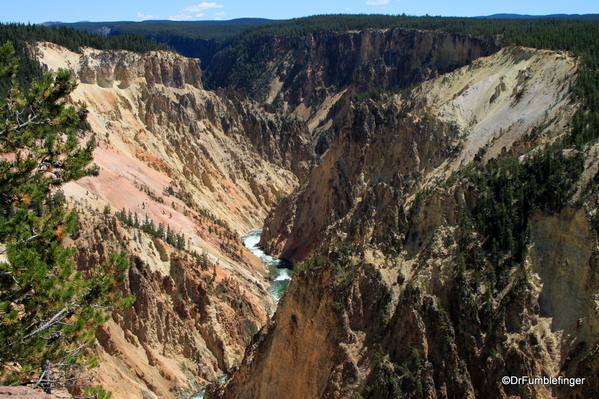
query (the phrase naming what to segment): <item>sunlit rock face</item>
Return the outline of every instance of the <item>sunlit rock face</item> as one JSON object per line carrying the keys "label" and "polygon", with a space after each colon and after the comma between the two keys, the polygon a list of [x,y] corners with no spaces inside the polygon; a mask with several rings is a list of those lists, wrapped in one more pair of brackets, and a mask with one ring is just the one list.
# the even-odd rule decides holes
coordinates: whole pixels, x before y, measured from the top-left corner
{"label": "sunlit rock face", "polygon": [[357,31],[310,34],[300,37],[278,36],[266,36],[252,40],[252,59],[243,62],[260,66],[248,71],[241,67],[235,51],[225,51],[216,55],[209,68],[210,80],[215,87],[234,87],[248,92],[250,96],[270,105],[282,113],[288,113],[307,123],[318,153],[323,154],[329,146],[333,132],[337,130],[344,119],[356,94],[363,94],[372,91],[397,91],[468,64],[480,57],[492,54],[497,48],[493,41],[459,35],[409,29],[365,29]]}
{"label": "sunlit rock face", "polygon": [[111,320],[97,331],[100,367],[96,372],[97,380],[118,397],[176,397],[196,391],[241,361],[247,342],[266,322],[275,305],[267,289],[270,283],[266,267],[244,247],[240,237],[259,227],[270,208],[297,185],[298,177],[307,173],[311,159],[311,147],[300,125],[285,121],[249,100],[230,92],[213,93],[202,90],[200,62],[166,52],[152,52],[142,55],[121,51],[102,51],[87,49],[78,54],[52,44],[39,44],[39,61],[49,69],[69,68],[80,83],[70,100],[74,104],[86,103],[89,111],[86,139],[93,137],[98,145],[93,156],[102,173],[97,177],[79,180],[64,186],[64,194],[80,214],[81,229],[70,245],[78,247],[77,264],[89,274],[113,252],[124,250],[129,254],[131,266],[123,291],[137,296],[135,304],[125,311],[113,313]]}
{"label": "sunlit rock face", "polygon": [[[416,86],[413,90],[372,100],[355,101],[319,164],[305,183],[271,212],[263,228],[262,243],[274,255],[301,262],[275,315],[249,349],[237,373],[213,394],[222,398],[268,398],[278,394],[287,397],[439,398],[470,397],[500,398],[512,396],[571,397],[590,395],[597,382],[596,352],[599,323],[597,312],[597,236],[592,224],[597,205],[589,198],[588,183],[597,173],[596,149],[586,151],[585,171],[570,200],[557,212],[534,211],[530,215],[526,256],[521,265],[503,276],[502,290],[491,291],[489,281],[478,281],[470,265],[459,254],[470,249],[465,245],[464,210],[473,209],[480,194],[474,186],[451,175],[474,161],[486,163],[510,156],[527,157],[567,131],[568,121],[577,107],[569,92],[576,75],[577,61],[565,53],[510,47]],[[504,376],[558,376],[586,379],[583,385],[567,386],[530,385],[525,387],[501,383]]]}
{"label": "sunlit rock face", "polygon": [[[374,227],[364,223],[349,228],[350,221],[374,218],[375,224],[389,218],[395,220],[392,229],[401,230],[398,220],[402,217],[399,210],[421,185],[431,180],[448,178],[449,174],[476,158],[485,160],[528,151],[535,142],[544,143],[550,136],[563,132],[574,110],[569,95],[569,85],[576,71],[576,61],[560,53],[515,47],[509,47],[491,56],[478,59],[468,66],[423,83],[411,91],[376,102],[369,100],[354,103],[348,110],[348,116],[333,139],[331,147],[302,190],[297,190],[272,211],[266,221],[261,243],[268,251],[280,257],[295,261],[304,259],[315,243],[323,242],[331,225],[345,226],[344,234],[354,234],[357,241],[367,239]],[[395,208],[393,216],[388,215]]]}

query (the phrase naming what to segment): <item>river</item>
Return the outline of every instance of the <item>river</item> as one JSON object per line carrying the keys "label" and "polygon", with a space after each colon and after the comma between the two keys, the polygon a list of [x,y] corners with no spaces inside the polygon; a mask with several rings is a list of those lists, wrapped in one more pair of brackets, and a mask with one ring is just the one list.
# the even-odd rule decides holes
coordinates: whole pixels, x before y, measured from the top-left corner
{"label": "river", "polygon": [[273,297],[276,303],[278,303],[285,289],[289,283],[290,279],[288,264],[278,259],[265,254],[263,250],[258,245],[261,234],[261,230],[251,232],[251,233],[245,237],[241,238],[245,246],[249,249],[267,265],[272,279],[272,283],[269,288],[268,291]]}

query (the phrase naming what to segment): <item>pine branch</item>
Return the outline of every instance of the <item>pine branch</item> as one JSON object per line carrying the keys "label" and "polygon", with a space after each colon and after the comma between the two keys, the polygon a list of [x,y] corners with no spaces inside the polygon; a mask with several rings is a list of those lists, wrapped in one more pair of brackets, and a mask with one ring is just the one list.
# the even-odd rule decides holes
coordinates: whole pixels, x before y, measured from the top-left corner
{"label": "pine branch", "polygon": [[13,292],[9,295],[0,299],[0,302],[9,302],[15,300],[15,299],[20,297],[32,289],[32,285],[29,281],[24,287],[18,290]]}
{"label": "pine branch", "polygon": [[[21,341],[22,343],[26,340],[37,334],[42,331],[43,331],[49,328],[58,323],[61,318],[67,314],[70,310],[67,306],[59,312],[51,319],[33,332],[22,338]],[[13,343],[7,346],[11,346],[15,343]]]}
{"label": "pine branch", "polygon": [[39,122],[34,122],[37,117],[36,115],[29,115],[28,120],[14,127],[9,129],[5,129],[4,131],[0,132],[0,138],[12,132],[14,132],[25,128],[29,126],[30,125],[48,125],[52,123],[53,122],[49,119]]}

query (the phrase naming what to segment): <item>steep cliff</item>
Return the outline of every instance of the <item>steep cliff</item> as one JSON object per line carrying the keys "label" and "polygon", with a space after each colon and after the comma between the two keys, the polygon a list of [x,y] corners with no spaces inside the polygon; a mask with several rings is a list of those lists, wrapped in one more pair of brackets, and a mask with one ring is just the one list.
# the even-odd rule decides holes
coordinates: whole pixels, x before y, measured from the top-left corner
{"label": "steep cliff", "polygon": [[[597,385],[596,355],[599,329],[596,300],[597,276],[596,190],[597,162],[595,149],[579,150],[543,147],[567,131],[567,122],[577,106],[568,95],[575,76],[576,60],[558,52],[512,47],[427,82],[406,93],[355,104],[324,157],[307,182],[279,204],[266,220],[262,243],[272,252],[300,263],[277,312],[248,349],[244,360],[229,382],[212,393],[221,398],[318,397],[323,398],[592,397]],[[505,384],[503,376],[586,378],[571,384]]]}
{"label": "steep cliff", "polygon": [[86,103],[89,111],[87,131],[96,141],[95,162],[100,168],[100,176],[81,180],[64,186],[64,195],[79,212],[81,229],[70,245],[78,247],[77,264],[80,269],[90,273],[112,253],[124,250],[129,254],[131,266],[128,278],[122,289],[137,296],[135,304],[123,313],[113,313],[111,321],[97,331],[98,345],[95,350],[101,360],[96,379],[118,397],[176,397],[190,394],[202,384],[214,380],[240,361],[247,342],[266,322],[275,304],[266,289],[269,283],[268,269],[243,245],[239,237],[258,227],[272,205],[296,186],[298,178],[306,174],[311,162],[311,149],[302,126],[268,112],[241,95],[224,91],[217,93],[203,91],[199,61],[164,52],[155,52],[141,55],[123,51],[102,51],[87,49],[78,54],[45,42],[37,47],[38,58],[48,69],[69,68],[81,82],[70,100],[74,103]]}
{"label": "steep cliff", "polygon": [[[92,273],[100,263],[107,261],[110,253],[125,251],[130,257],[131,264],[127,280],[120,289],[125,293],[137,295],[135,303],[123,312],[114,312],[110,321],[98,329],[96,336],[98,343],[95,350],[100,360],[99,368],[93,370],[98,381],[118,398],[167,397],[188,396],[239,362],[247,342],[266,321],[273,304],[266,291],[265,270],[246,249],[237,248],[238,254],[234,264],[229,258],[227,266],[221,263],[225,258],[222,254],[220,260],[210,256],[207,251],[200,257],[191,256],[140,230],[123,225],[115,216],[89,209],[84,200],[76,204],[81,226],[78,236],[71,243],[78,248],[77,264],[84,273]],[[228,240],[228,245],[236,245],[233,240]]]}
{"label": "steep cliff", "polygon": [[216,55],[208,71],[210,83],[214,86],[244,88],[251,96],[307,122],[319,152],[323,153],[328,147],[330,133],[338,128],[354,95],[375,90],[392,91],[402,89],[468,64],[479,57],[489,55],[498,50],[493,42],[464,35],[404,29],[365,29],[357,31],[321,33],[295,37],[285,36],[263,36],[249,39]]}
{"label": "steep cliff", "polygon": [[[314,242],[329,244],[340,237],[325,239],[328,230],[345,232],[344,240],[367,242],[381,227],[377,225],[389,218],[394,220],[391,230],[400,234],[405,202],[426,181],[448,177],[450,173],[475,158],[483,160],[507,154],[518,155],[538,142],[543,143],[553,134],[561,133],[573,110],[567,93],[576,67],[575,61],[559,53],[512,47],[491,56],[476,60],[471,65],[426,82],[412,91],[401,95],[392,95],[376,103],[370,100],[354,103],[346,120],[333,140],[332,146],[305,186],[284,200],[266,219],[261,243],[271,252],[292,261],[302,260],[310,251]],[[390,215],[389,206],[393,207],[395,215]],[[368,222],[357,223],[362,218]]]}

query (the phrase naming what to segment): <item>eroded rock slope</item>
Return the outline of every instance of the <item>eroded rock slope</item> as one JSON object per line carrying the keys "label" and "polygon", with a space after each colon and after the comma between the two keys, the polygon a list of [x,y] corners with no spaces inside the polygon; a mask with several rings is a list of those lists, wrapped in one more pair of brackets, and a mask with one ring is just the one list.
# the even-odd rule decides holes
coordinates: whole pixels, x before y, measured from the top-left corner
{"label": "eroded rock slope", "polygon": [[[596,209],[597,160],[594,149],[543,149],[568,131],[567,122],[577,106],[569,94],[577,66],[575,59],[558,52],[509,47],[493,55],[426,82],[410,92],[356,103],[309,180],[276,207],[267,220],[261,242],[272,252],[296,262],[297,271],[275,315],[247,351],[245,359],[226,386],[216,389],[213,395],[222,398],[320,398],[591,397],[596,394],[599,321],[597,302],[597,234],[593,226]],[[512,186],[527,187],[530,182],[520,183],[515,171],[529,167],[531,177],[555,160],[578,182],[572,187],[563,177],[517,220],[502,217],[516,211],[531,198],[513,195]],[[503,385],[502,376],[586,378],[580,385]],[[490,223],[483,212],[494,215]],[[507,221],[508,227],[494,221]]]}
{"label": "eroded rock slope", "polygon": [[480,57],[492,54],[498,49],[492,40],[484,40],[466,35],[408,29],[365,29],[357,31],[320,33],[301,36],[264,36],[251,40],[249,54],[247,42],[220,52],[214,59],[208,72],[214,87],[233,87],[246,90],[252,97],[271,105],[282,113],[289,113],[300,120],[306,121],[319,153],[323,153],[328,147],[333,133],[345,118],[348,107],[355,94],[368,92],[372,90],[399,90],[463,66]]}
{"label": "eroded rock slope", "polygon": [[[553,134],[563,133],[569,117],[574,111],[568,95],[576,67],[575,60],[559,53],[514,47],[507,48],[492,56],[478,59],[468,66],[426,82],[412,91],[387,97],[384,101],[375,102],[370,100],[354,103],[349,116],[335,137],[332,146],[305,186],[286,199],[271,213],[266,221],[261,243],[271,252],[292,261],[302,260],[310,251],[314,242],[330,244],[331,239],[323,241],[330,226],[342,225],[344,229],[331,229],[349,234],[352,241],[368,241],[384,218],[394,218],[393,230],[400,234],[400,214],[391,216],[389,206],[407,205],[406,200],[427,181],[446,178],[451,173],[475,158],[485,160],[502,155],[518,155],[538,142],[543,143]],[[349,222],[361,218],[367,222],[358,224]]]}
{"label": "eroded rock slope", "polygon": [[102,173],[96,178],[87,178],[64,186],[64,193],[71,205],[79,210],[81,229],[70,245],[78,247],[77,263],[80,269],[90,273],[113,252],[126,251],[131,263],[128,279],[121,289],[137,297],[134,305],[122,313],[113,313],[112,320],[97,331],[100,368],[95,372],[97,380],[118,398],[160,397],[172,398],[193,393],[202,385],[221,375],[241,360],[247,342],[265,323],[275,304],[267,291],[268,273],[263,264],[244,247],[239,237],[259,227],[271,206],[295,187],[299,177],[307,173],[311,160],[311,149],[304,135],[305,128],[267,112],[251,101],[231,92],[207,92],[202,89],[199,61],[164,52],[141,55],[123,51],[101,51],[86,49],[78,54],[46,42],[37,46],[39,61],[49,69],[69,68],[81,83],[69,99],[75,103],[86,103],[89,110],[87,140],[92,136],[98,145],[93,156]]}

